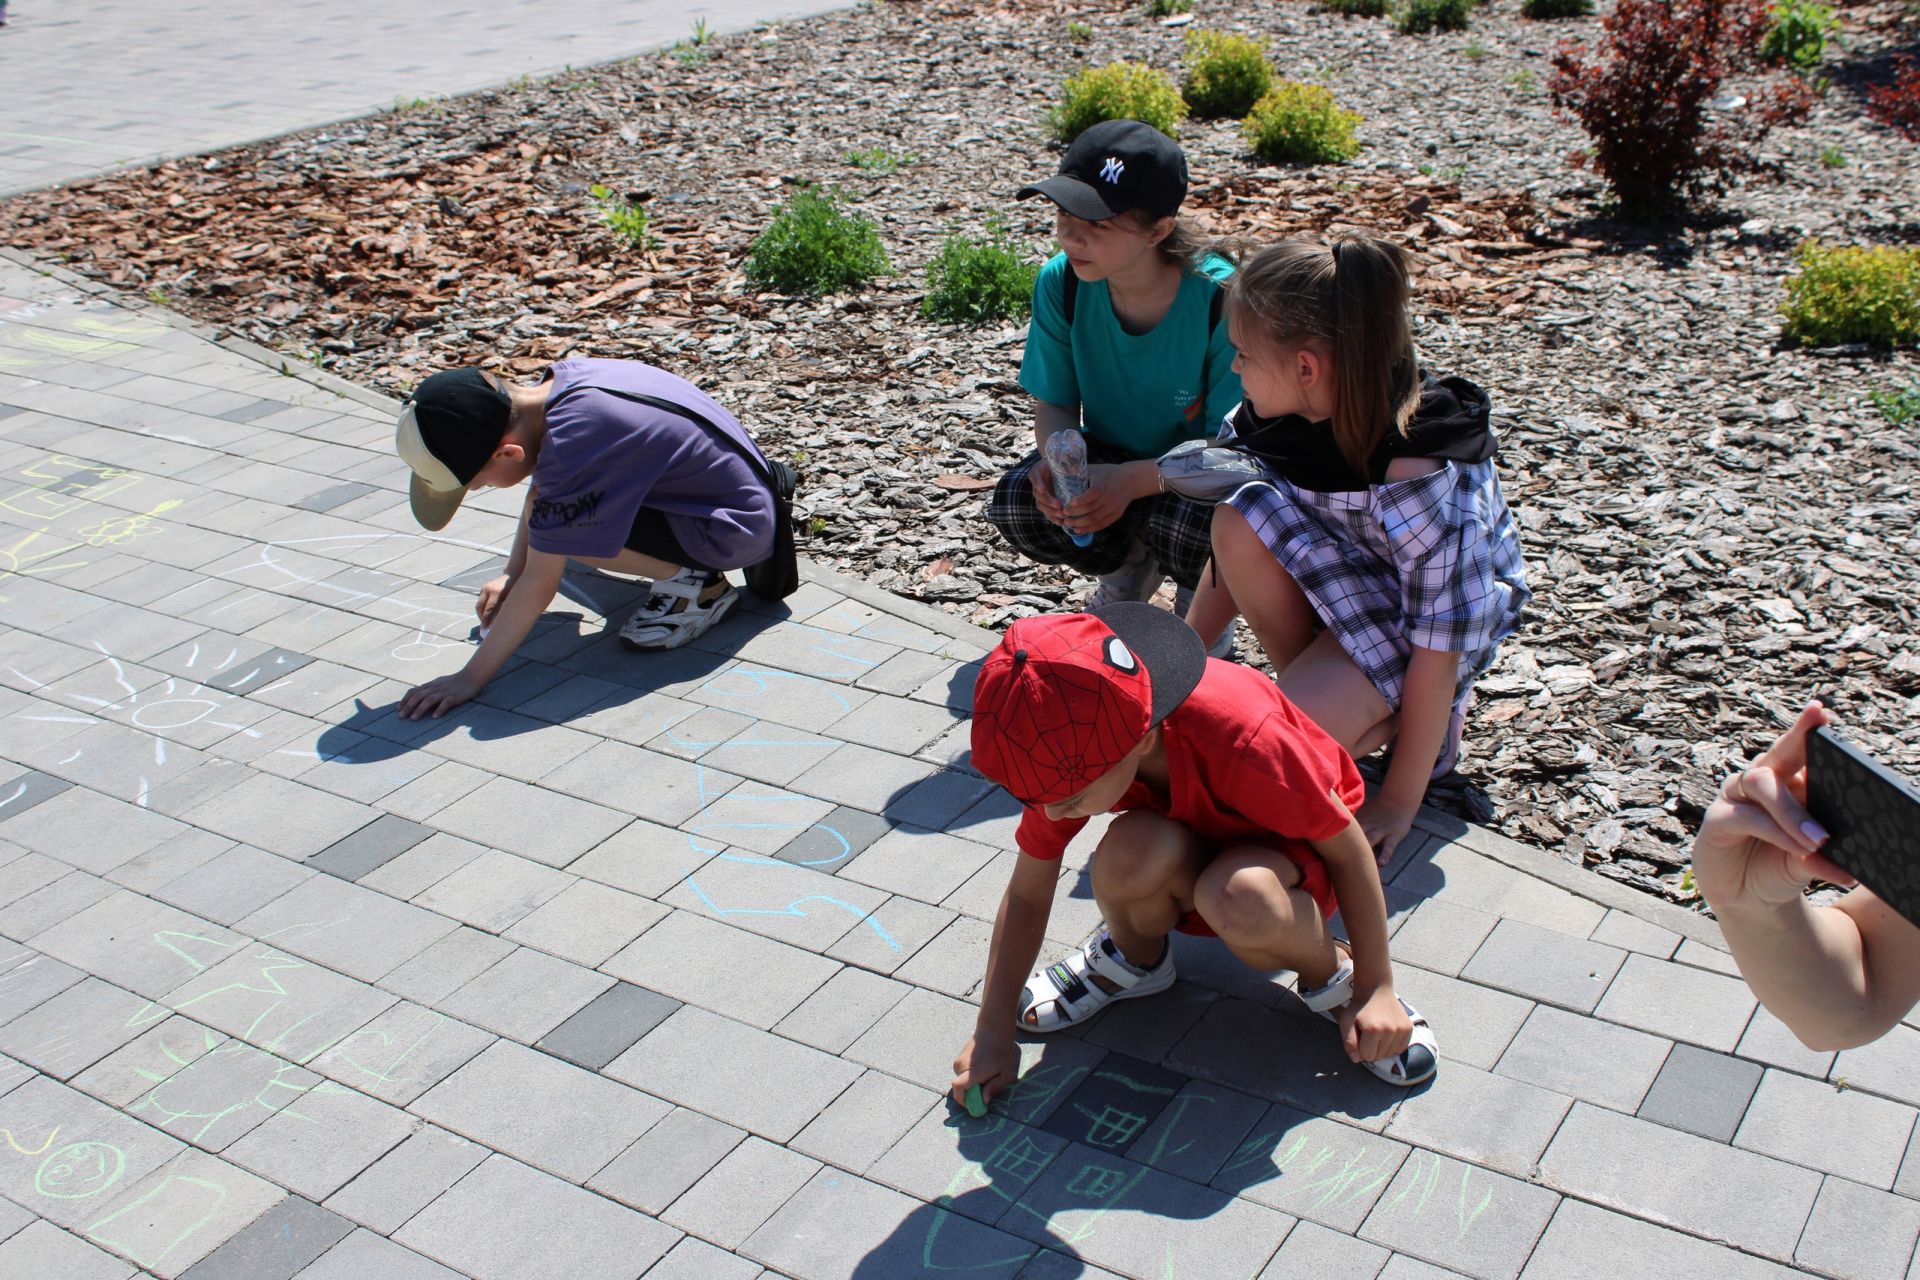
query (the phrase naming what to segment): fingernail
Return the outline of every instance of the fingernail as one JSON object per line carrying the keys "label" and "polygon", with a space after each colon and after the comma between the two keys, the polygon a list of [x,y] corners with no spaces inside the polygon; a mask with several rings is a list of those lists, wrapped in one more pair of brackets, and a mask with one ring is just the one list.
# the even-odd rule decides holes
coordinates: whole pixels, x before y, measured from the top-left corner
{"label": "fingernail", "polygon": [[1810,819],[1800,825],[1800,831],[1807,839],[1816,845],[1826,842],[1829,838],[1829,834],[1816,822]]}

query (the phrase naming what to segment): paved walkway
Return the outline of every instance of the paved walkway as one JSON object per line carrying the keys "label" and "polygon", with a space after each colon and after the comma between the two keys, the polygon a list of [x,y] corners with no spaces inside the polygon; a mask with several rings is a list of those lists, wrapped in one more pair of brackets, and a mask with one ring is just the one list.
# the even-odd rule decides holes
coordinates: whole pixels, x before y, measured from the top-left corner
{"label": "paved walkway", "polygon": [[[1837,1057],[1800,1049],[1731,976],[1711,925],[1432,814],[1390,880],[1399,985],[1436,1026],[1445,1061],[1431,1088],[1402,1095],[1350,1066],[1281,984],[1183,938],[1175,990],[1024,1050],[1024,1083],[984,1121],[953,1114],[940,1092],[964,1035],[1012,851],[1012,808],[965,764],[970,665],[991,638],[930,611],[819,572],[786,606],[738,616],[688,652],[630,656],[603,634],[634,590],[586,575],[484,702],[427,725],[390,716],[401,689],[459,664],[469,645],[471,586],[492,572],[512,528],[509,496],[487,495],[436,538],[411,525],[383,399],[215,342],[166,314],[0,259],[0,1198],[0,1276],[51,1276],[625,1278],[1383,1277],[1909,1275],[1920,1214],[1920,1163],[1908,1154],[1920,1092],[1920,1031]],[[1083,871],[1087,840],[1067,859],[1049,945],[1072,944],[1096,922]]]}
{"label": "paved walkway", "polygon": [[0,31],[0,195],[52,185],[122,166],[237,144],[388,108],[403,100],[474,91],[518,77],[615,60],[687,38],[702,18],[716,34],[742,30],[761,22],[842,8],[847,0],[483,0],[464,5],[358,0],[289,5],[247,0],[14,0],[11,26]]}

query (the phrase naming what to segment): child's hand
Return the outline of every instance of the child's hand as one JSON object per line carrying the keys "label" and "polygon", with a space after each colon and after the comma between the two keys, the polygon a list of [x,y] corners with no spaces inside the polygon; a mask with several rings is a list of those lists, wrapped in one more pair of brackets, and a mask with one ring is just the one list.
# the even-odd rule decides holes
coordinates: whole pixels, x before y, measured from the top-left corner
{"label": "child's hand", "polygon": [[438,678],[411,689],[401,700],[398,713],[402,719],[416,719],[430,715],[436,718],[477,696],[483,686],[460,673]]}
{"label": "child's hand", "polygon": [[1390,986],[1381,986],[1362,1002],[1358,995],[1339,1011],[1339,1016],[1343,1045],[1351,1061],[1357,1064],[1394,1056],[1404,1051],[1411,1041],[1412,1023],[1403,1006]]}
{"label": "child's hand", "polygon": [[515,581],[513,575],[503,574],[480,587],[476,610],[481,626],[490,626],[494,616],[505,601]]}
{"label": "child's hand", "polygon": [[1052,476],[1049,463],[1043,457],[1032,469],[1029,474],[1037,505],[1045,519],[1057,526],[1064,526],[1066,519],[1065,509],[1059,502],[1053,490]]}
{"label": "child's hand", "polygon": [[950,1089],[950,1095],[956,1104],[964,1106],[966,1090],[973,1084],[981,1085],[983,1099],[988,1102],[1017,1080],[1018,1055],[1010,1030],[1005,1033],[975,1032],[954,1060],[955,1077]]}
{"label": "child's hand", "polygon": [[1377,864],[1384,868],[1390,861],[1396,847],[1407,835],[1411,828],[1417,807],[1401,805],[1391,801],[1381,793],[1364,802],[1355,815],[1369,844],[1373,848]]}
{"label": "child's hand", "polygon": [[1746,906],[1776,907],[1800,897],[1808,883],[1817,879],[1839,884],[1852,884],[1854,879],[1816,851],[1827,837],[1804,809],[1807,733],[1830,721],[1826,710],[1815,702],[1802,711],[1795,724],[1747,769],[1728,778],[1705,816],[1693,848],[1696,883],[1717,911]]}
{"label": "child's hand", "polygon": [[1096,533],[1107,528],[1119,520],[1135,496],[1130,490],[1122,467],[1115,464],[1094,464],[1089,467],[1089,489],[1066,506],[1066,527],[1070,533],[1085,534]]}

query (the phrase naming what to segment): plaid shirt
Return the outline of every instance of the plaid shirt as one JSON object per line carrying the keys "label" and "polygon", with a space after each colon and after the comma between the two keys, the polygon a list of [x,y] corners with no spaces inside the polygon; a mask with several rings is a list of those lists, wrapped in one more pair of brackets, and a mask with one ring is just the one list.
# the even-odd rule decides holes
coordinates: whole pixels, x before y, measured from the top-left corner
{"label": "plaid shirt", "polygon": [[1242,514],[1309,598],[1322,619],[1393,709],[1398,710],[1412,646],[1461,654],[1454,702],[1462,706],[1474,680],[1493,663],[1499,641],[1514,631],[1529,598],[1516,528],[1504,501],[1492,460],[1476,463],[1447,462],[1430,475],[1348,492],[1321,492],[1299,488],[1280,477],[1243,486],[1226,500]]}

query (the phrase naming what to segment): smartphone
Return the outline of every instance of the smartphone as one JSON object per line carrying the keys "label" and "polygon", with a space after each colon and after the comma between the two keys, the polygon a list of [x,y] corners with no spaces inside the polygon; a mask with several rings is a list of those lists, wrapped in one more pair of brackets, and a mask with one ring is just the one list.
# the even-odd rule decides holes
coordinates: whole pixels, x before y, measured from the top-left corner
{"label": "smartphone", "polygon": [[1866,752],[1823,726],[1810,733],[1807,748],[1807,809],[1831,837],[1821,852],[1914,924],[1920,925],[1920,789]]}

